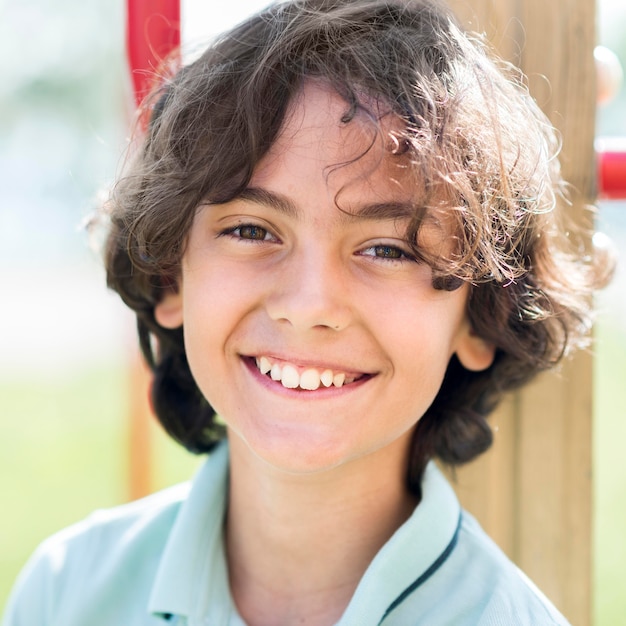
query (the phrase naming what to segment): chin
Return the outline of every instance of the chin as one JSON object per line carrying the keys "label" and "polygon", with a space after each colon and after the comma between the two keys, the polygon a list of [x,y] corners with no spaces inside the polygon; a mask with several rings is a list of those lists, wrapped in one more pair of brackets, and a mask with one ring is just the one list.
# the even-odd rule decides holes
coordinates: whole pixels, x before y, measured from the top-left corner
{"label": "chin", "polygon": [[352,444],[348,450],[344,441],[329,440],[309,432],[296,436],[273,433],[271,437],[265,438],[250,436],[245,437],[245,445],[253,455],[267,465],[287,474],[302,475],[311,475],[335,469],[350,462],[361,455]]}

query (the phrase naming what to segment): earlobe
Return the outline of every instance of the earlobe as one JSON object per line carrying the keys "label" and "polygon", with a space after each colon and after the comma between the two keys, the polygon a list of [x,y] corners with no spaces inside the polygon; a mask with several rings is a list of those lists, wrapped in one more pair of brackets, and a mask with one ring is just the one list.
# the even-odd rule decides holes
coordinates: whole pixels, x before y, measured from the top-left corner
{"label": "earlobe", "polygon": [[456,355],[460,362],[467,370],[474,371],[481,371],[487,369],[492,364],[495,357],[495,346],[480,337],[470,328],[467,328],[459,340],[456,351]]}
{"label": "earlobe", "polygon": [[174,329],[183,325],[183,317],[182,294],[180,289],[173,289],[168,291],[162,299],[155,305],[154,312],[155,319],[160,326],[167,329]]}

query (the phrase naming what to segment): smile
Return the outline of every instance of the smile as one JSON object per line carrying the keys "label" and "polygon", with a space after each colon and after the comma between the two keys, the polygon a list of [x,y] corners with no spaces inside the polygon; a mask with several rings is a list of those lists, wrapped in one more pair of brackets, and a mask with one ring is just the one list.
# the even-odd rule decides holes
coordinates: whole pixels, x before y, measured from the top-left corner
{"label": "smile", "polygon": [[327,369],[322,370],[310,367],[306,368],[299,368],[295,365],[285,362],[278,363],[265,356],[260,356],[255,359],[257,369],[263,374],[275,381],[281,383],[283,387],[290,389],[298,389],[314,391],[322,387],[328,388],[332,386],[340,388],[362,378],[366,374],[357,374]]}

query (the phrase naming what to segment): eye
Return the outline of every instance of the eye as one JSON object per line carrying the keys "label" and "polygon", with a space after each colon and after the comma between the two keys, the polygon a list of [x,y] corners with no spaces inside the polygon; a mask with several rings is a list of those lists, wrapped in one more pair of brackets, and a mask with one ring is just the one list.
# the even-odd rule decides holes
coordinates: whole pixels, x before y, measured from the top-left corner
{"label": "eye", "polygon": [[399,247],[386,244],[378,244],[362,250],[361,254],[364,256],[374,257],[387,260],[408,260],[415,261],[414,257]]}
{"label": "eye", "polygon": [[238,225],[220,232],[220,236],[227,235],[237,239],[252,241],[277,241],[276,237],[271,234],[267,229],[255,224],[240,224]]}
{"label": "eye", "polygon": [[384,245],[379,245],[374,247],[375,256],[383,258],[395,259],[399,259],[405,256],[402,250],[396,247]]}
{"label": "eye", "polygon": [[265,229],[255,225],[241,225],[232,233],[236,233],[243,239],[262,240],[266,240],[268,236],[268,231]]}

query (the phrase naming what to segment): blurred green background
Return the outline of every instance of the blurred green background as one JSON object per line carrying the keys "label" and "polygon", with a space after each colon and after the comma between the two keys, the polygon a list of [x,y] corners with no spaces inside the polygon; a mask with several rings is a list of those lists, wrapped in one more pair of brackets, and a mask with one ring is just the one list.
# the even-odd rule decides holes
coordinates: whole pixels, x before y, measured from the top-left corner
{"label": "blurred green background", "polygon": [[[79,225],[98,203],[98,194],[114,177],[120,163],[132,114],[124,54],[124,2],[120,0],[5,0],[0,5],[0,275],[0,490],[3,506],[0,528],[0,613],[14,579],[31,552],[43,538],[100,507],[112,506],[128,499],[128,374],[134,352],[133,319],[105,288],[101,266]],[[622,451],[626,435],[626,275],[620,265],[615,282],[598,299],[599,321],[596,330],[594,465],[595,494],[594,577],[595,625],[608,626],[624,623],[626,566],[626,476]],[[200,462],[171,443],[155,424],[148,435],[154,464],[153,490],[188,478]],[[210,30],[198,12],[202,0],[183,2],[183,34],[189,46],[264,2],[248,0],[227,11],[213,9]],[[626,3],[622,0],[599,0],[598,39],[617,53],[626,68]],[[610,234],[620,251],[626,249],[626,203],[603,203],[598,214],[599,227]],[[624,88],[617,99],[599,109],[598,135],[626,135],[626,94]]]}

